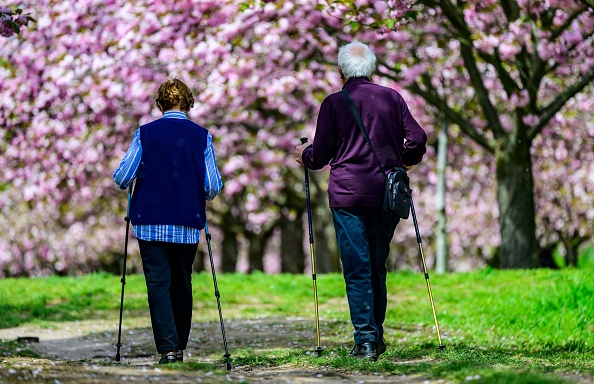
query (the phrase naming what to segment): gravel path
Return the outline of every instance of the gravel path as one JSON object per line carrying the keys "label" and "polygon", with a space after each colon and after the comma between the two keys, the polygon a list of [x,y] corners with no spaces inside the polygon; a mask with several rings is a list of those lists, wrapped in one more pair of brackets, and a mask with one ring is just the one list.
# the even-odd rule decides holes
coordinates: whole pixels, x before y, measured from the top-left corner
{"label": "gravel path", "polygon": [[[60,384],[100,384],[129,382],[192,383],[355,383],[394,383],[421,384],[444,383],[445,381],[430,381],[418,377],[369,374],[346,373],[323,367],[314,370],[292,366],[268,368],[264,367],[234,366],[229,372],[187,371],[163,369],[154,364],[157,359],[150,326],[147,318],[125,319],[122,336],[121,363],[115,361],[118,322],[108,321],[85,321],[58,323],[55,327],[47,328],[28,326],[0,330],[0,340],[15,340],[19,337],[38,337],[40,342],[24,343],[22,347],[36,352],[42,358],[13,357],[0,359],[0,383],[13,383],[26,382]],[[235,321],[226,319],[225,324],[231,356],[236,348],[248,348],[255,353],[292,348],[307,349],[301,340],[311,340],[311,324],[303,319],[263,318],[259,319]],[[219,363],[223,352],[220,327],[218,323],[194,323],[189,347],[186,352],[186,360],[215,364]]]}

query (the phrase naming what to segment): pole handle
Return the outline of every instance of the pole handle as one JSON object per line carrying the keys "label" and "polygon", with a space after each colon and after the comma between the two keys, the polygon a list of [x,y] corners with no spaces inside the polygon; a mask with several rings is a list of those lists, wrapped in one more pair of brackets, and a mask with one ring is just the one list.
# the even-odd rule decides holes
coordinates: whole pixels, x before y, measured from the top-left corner
{"label": "pole handle", "polygon": [[307,137],[303,137],[301,138],[300,139],[301,143],[304,144],[308,142],[308,138]]}

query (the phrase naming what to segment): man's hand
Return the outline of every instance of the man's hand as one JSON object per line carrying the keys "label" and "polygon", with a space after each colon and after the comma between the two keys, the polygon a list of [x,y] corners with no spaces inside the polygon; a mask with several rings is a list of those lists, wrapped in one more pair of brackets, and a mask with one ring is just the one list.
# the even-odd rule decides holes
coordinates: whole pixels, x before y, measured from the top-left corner
{"label": "man's hand", "polygon": [[302,156],[304,150],[311,145],[312,145],[312,142],[306,142],[306,143],[295,147],[295,152],[294,150],[295,158],[296,162],[303,165]]}
{"label": "man's hand", "polygon": [[404,167],[407,172],[411,170],[413,167],[413,165],[410,166],[404,165]]}

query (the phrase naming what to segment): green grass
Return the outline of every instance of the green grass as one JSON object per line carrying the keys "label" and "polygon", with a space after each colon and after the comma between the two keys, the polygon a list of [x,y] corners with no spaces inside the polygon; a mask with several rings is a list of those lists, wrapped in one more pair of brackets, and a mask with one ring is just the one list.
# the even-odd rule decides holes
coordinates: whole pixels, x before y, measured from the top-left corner
{"label": "green grass", "polygon": [[580,257],[578,259],[578,268],[583,269],[585,269],[594,270],[594,245],[589,245],[585,247],[584,247],[583,251],[580,253]]}
{"label": "green grass", "polygon": [[[418,375],[428,378],[442,378],[455,382],[506,383],[555,383],[572,382],[563,378],[577,372],[588,377],[594,377],[594,280],[590,271],[581,269],[500,271],[488,269],[480,271],[442,275],[431,274],[431,285],[443,342],[447,347],[443,354],[436,349],[438,343],[426,285],[422,274],[409,272],[391,273],[388,277],[389,304],[385,325],[388,350],[377,363],[347,358],[352,332],[345,295],[343,278],[340,274],[318,275],[319,303],[324,353],[321,359],[304,349],[276,349],[263,353],[249,345],[232,351],[234,366],[287,366],[318,368],[325,367],[346,372]],[[0,327],[11,327],[31,323],[49,327],[56,322],[90,319],[117,319],[120,301],[121,282],[118,276],[96,274],[80,277],[0,280]],[[284,318],[313,318],[312,279],[307,275],[222,274],[217,277],[225,319]],[[201,273],[194,275],[195,321],[214,321],[217,312],[211,273]],[[125,300],[126,315],[147,316],[146,291],[143,276],[127,276]],[[212,364],[184,363],[172,369],[197,370],[213,370]],[[4,350],[12,348],[3,343]]]}

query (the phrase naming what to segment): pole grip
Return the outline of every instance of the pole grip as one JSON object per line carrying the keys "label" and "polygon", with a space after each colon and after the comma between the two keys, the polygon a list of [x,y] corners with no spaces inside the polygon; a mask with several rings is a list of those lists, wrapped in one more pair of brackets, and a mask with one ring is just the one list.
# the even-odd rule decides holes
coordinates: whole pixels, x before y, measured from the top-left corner
{"label": "pole grip", "polygon": [[301,138],[300,139],[301,143],[304,144],[308,142],[308,138],[307,137],[303,137]]}

